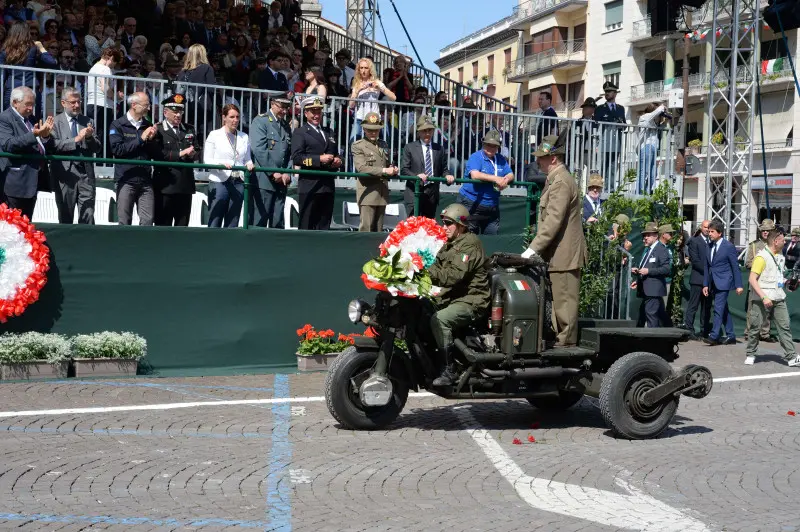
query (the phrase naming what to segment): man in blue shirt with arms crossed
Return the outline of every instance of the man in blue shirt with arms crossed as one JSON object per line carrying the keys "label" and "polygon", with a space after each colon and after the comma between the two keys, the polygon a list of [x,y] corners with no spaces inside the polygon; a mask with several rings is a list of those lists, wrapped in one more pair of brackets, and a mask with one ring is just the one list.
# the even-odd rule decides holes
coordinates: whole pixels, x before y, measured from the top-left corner
{"label": "man in blue shirt with arms crossed", "polygon": [[508,187],[514,178],[511,168],[506,158],[498,153],[502,143],[501,134],[495,129],[491,129],[483,138],[483,149],[471,155],[467,162],[464,177],[484,182],[479,184],[465,183],[460,190],[460,202],[466,207],[470,214],[469,222],[469,232],[476,234],[483,234],[494,235],[499,233],[499,203],[500,191]]}

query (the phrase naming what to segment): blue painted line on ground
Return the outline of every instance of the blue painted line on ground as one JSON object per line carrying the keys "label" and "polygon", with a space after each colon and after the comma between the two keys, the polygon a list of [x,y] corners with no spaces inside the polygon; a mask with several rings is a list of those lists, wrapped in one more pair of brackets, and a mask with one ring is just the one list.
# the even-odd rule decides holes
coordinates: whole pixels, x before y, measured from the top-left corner
{"label": "blue painted line on ground", "polygon": [[94,385],[116,387],[162,387],[183,388],[206,389],[212,390],[215,389],[231,391],[273,392],[273,389],[268,387],[249,387],[227,386],[200,385],[182,384],[172,383],[168,384],[148,383],[115,382],[99,381],[61,380],[56,381],[46,381],[36,384],[69,384]]}
{"label": "blue painted line on ground", "polygon": [[[267,478],[267,517],[272,530],[291,532],[292,528],[291,519],[291,489],[288,468],[291,464],[292,450],[289,434],[291,415],[290,403],[273,403],[272,408],[273,425],[271,446],[269,456],[269,470]],[[275,398],[289,398],[289,380],[287,375],[281,374],[275,374],[273,387]]]}
{"label": "blue painted line on ground", "polygon": [[269,530],[269,523],[261,521],[232,520],[216,518],[194,519],[187,519],[131,517],[96,516],[41,514],[28,514],[6,513],[0,515],[0,521],[51,523],[76,524],[99,524],[122,525],[145,525],[169,527],[196,527],[209,526],[251,528],[265,530]]}
{"label": "blue painted line on ground", "polygon": [[34,427],[9,425],[5,426],[0,425],[0,433],[4,431],[8,432],[38,434],[52,434],[67,435],[71,434],[85,436],[101,435],[116,436],[137,436],[177,438],[182,437],[192,438],[229,439],[236,438],[243,439],[273,439],[273,435],[269,433],[248,432],[240,433],[183,432],[177,431],[153,430],[111,429],[71,430],[52,427]]}

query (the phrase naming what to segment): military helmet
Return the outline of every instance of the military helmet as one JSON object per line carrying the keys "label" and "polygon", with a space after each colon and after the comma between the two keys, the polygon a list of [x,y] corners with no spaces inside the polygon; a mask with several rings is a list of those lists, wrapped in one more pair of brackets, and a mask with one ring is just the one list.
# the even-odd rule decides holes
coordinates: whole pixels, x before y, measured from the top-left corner
{"label": "military helmet", "polygon": [[588,188],[594,187],[598,187],[603,188],[604,184],[604,178],[598,173],[590,173],[588,180]]}
{"label": "military helmet", "polygon": [[467,221],[469,216],[469,212],[465,206],[459,203],[453,203],[443,209],[440,215],[442,219],[448,219],[465,227],[467,226]]}
{"label": "military helmet", "polygon": [[382,118],[380,114],[375,112],[369,112],[365,117],[362,123],[362,128],[366,130],[379,130],[383,128],[384,124]]}
{"label": "military helmet", "polygon": [[793,236],[800,236],[800,227],[794,227],[796,228],[792,229],[791,234]]}
{"label": "military helmet", "polygon": [[758,226],[759,231],[772,231],[776,229],[776,227],[775,222],[771,219],[766,219],[762,220],[761,224]]}
{"label": "military helmet", "polygon": [[618,214],[615,218],[616,223],[621,225],[622,224],[629,224],[630,222],[630,218],[625,214]]}

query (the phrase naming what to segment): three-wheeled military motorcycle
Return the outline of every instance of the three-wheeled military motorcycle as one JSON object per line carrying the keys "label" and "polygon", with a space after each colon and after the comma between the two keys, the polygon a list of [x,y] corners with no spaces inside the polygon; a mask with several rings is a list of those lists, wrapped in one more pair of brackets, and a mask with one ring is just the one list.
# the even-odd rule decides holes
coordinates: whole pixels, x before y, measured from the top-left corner
{"label": "three-wheeled military motorcycle", "polygon": [[[676,370],[669,364],[677,359],[678,342],[688,340],[688,332],[678,328],[637,328],[633,322],[621,320],[579,320],[579,344],[574,347],[548,347],[551,298],[545,264],[536,256],[527,259],[515,254],[496,253],[489,258],[492,304],[484,319],[459,334],[455,342],[459,377],[453,385],[442,387],[431,386],[440,369],[429,321],[436,310],[431,301],[393,296],[387,292],[378,292],[373,306],[359,299],[348,303],[349,320],[373,328],[375,337],[356,337],[355,345],[344,351],[330,366],[324,389],[329,411],[342,426],[352,429],[380,429],[392,423],[403,409],[410,390],[425,389],[446,399],[493,399],[524,398],[537,408],[551,410],[568,409],[586,395],[599,398],[601,414],[608,427],[619,437],[634,439],[656,438],[675,416],[681,395],[699,399],[709,394],[714,380],[708,368],[692,364]],[[406,349],[399,348],[395,339],[404,339]]]}

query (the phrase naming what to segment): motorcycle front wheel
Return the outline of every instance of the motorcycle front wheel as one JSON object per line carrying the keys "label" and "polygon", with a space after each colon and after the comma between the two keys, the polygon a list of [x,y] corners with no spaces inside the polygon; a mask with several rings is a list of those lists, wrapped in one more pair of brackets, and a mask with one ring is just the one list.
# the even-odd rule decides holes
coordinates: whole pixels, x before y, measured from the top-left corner
{"label": "motorcycle front wheel", "polygon": [[402,379],[398,379],[391,375],[391,367],[389,378],[392,384],[392,397],[388,404],[378,407],[363,406],[359,397],[359,385],[368,376],[378,357],[378,352],[359,350],[355,347],[349,347],[338,356],[329,367],[325,383],[325,396],[328,409],[331,414],[344,428],[356,430],[366,430],[381,429],[392,423],[402,411],[407,400],[409,389]]}

